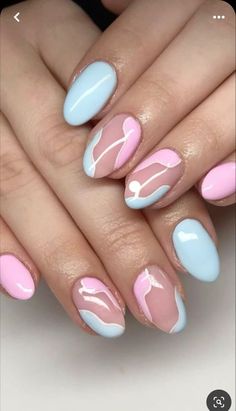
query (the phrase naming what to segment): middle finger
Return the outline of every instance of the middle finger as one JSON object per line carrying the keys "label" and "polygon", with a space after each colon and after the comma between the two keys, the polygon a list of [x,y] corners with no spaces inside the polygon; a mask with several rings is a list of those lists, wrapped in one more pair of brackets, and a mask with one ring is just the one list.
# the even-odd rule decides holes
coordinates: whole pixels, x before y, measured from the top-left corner
{"label": "middle finger", "polygon": [[[213,91],[218,85],[234,71],[234,31],[233,27],[234,15],[233,9],[224,2],[214,2],[210,1],[203,4],[189,21],[180,33],[142,76],[137,81],[118,102],[105,118],[92,130],[84,158],[84,170],[88,176],[96,178],[107,176],[118,178],[125,176],[167,133],[174,126]],[[226,18],[219,23],[212,18],[213,14],[225,14]]]}

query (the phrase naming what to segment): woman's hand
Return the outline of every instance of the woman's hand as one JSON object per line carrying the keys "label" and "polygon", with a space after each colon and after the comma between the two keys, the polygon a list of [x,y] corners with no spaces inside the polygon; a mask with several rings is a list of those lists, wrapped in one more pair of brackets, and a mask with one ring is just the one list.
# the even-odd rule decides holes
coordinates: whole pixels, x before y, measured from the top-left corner
{"label": "woman's hand", "polygon": [[132,313],[141,323],[151,325],[170,333],[177,332],[184,328],[186,319],[183,297],[183,287],[173,267],[186,271],[202,281],[213,281],[219,275],[219,260],[215,244],[216,236],[209,216],[200,198],[193,192],[189,192],[178,201],[163,210],[161,219],[151,211],[147,211],[146,218],[140,213],[126,208],[122,198],[123,187],[119,181],[95,181],[84,175],[82,168],[82,158],[89,127],[72,128],[64,123],[60,109],[65,95],[63,87],[72,68],[99,35],[98,30],[83,12],[70,1],[60,0],[60,8],[57,1],[35,1],[18,4],[17,9],[24,18],[24,25],[16,25],[12,18],[16,11],[15,6],[5,10],[2,16],[2,78],[1,99],[2,103],[1,130],[2,137],[1,152],[1,228],[3,239],[1,246],[1,284],[4,291],[15,298],[26,299],[32,296],[39,280],[39,271],[43,275],[50,288],[73,320],[87,331],[110,337],[121,335],[125,329],[124,308],[126,304]]}
{"label": "woman's hand", "polygon": [[[84,155],[84,170],[87,175],[94,178],[109,176],[113,178],[126,177],[125,202],[131,208],[144,208],[156,203],[158,208],[168,206],[196,183],[201,194],[205,199],[218,205],[226,205],[235,202],[235,132],[234,128],[235,106],[234,102],[235,78],[235,55],[234,12],[230,5],[223,1],[179,0],[168,2],[160,0],[121,2],[120,7],[132,3],[102,35],[81,61],[73,73],[74,80],[68,92],[64,106],[64,115],[67,122],[73,125],[82,124],[99,114],[102,119],[90,133],[89,142]],[[214,15],[225,15],[224,19],[213,19]],[[106,1],[110,7],[114,2]],[[114,0],[115,11],[118,2]]]}

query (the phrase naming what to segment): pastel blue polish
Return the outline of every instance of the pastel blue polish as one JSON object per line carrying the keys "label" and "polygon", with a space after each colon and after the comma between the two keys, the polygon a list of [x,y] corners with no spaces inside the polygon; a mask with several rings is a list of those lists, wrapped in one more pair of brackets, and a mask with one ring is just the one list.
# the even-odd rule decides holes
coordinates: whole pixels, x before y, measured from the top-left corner
{"label": "pastel blue polish", "polygon": [[171,333],[177,333],[182,331],[185,327],[187,322],[186,311],[185,306],[181,297],[176,288],[175,290],[175,299],[179,314],[179,316],[178,320],[175,325],[170,332]]}
{"label": "pastel blue polish", "polygon": [[159,200],[161,198],[169,191],[170,187],[171,186],[165,185],[163,185],[150,195],[145,197],[134,197],[136,196],[130,197],[125,197],[125,201],[127,206],[130,208],[135,209],[139,209],[147,207],[153,204]]}
{"label": "pastel blue polish", "polygon": [[79,310],[80,316],[89,327],[98,334],[104,337],[111,338],[119,337],[120,336],[124,333],[125,329],[124,327],[118,324],[111,324],[103,322],[98,316],[90,311],[86,310]]}
{"label": "pastel blue polish", "polygon": [[96,61],[87,66],[75,79],[68,92],[64,104],[64,117],[66,122],[74,126],[82,125],[94,117],[106,104],[116,88],[117,82],[117,76],[114,67],[106,62],[100,61]]}
{"label": "pastel blue polish", "polygon": [[86,148],[83,159],[83,168],[86,175],[90,177],[94,177],[95,171],[95,166],[93,166],[94,161],[93,156],[93,151],[94,147],[99,141],[101,137],[102,133],[102,128],[101,130],[97,132],[91,141]]}
{"label": "pastel blue polish", "polygon": [[202,281],[209,282],[216,280],[220,271],[220,265],[218,252],[214,242],[206,230],[200,222],[194,219],[184,219],[175,228],[172,237],[175,250],[178,258],[184,268],[193,276]]}

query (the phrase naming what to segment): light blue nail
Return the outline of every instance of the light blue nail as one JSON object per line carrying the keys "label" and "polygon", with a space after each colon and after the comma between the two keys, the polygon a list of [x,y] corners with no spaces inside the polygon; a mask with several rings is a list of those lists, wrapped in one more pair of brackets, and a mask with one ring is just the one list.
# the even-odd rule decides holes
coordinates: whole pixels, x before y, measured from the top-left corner
{"label": "light blue nail", "polygon": [[81,317],[90,328],[98,334],[104,337],[111,338],[115,338],[120,336],[124,333],[125,329],[122,325],[116,324],[112,324],[106,323],[103,321],[95,314],[90,311],[86,310],[79,310],[80,315]]}
{"label": "light blue nail", "polygon": [[113,66],[103,61],[97,61],[92,63],[85,68],[73,82],[67,94],[64,104],[64,117],[67,123],[74,126],[82,125],[91,119],[104,107],[116,88],[117,80],[116,72]]}
{"label": "light blue nail", "polygon": [[192,219],[184,219],[175,228],[173,234],[173,242],[176,253],[183,267],[192,275],[198,279],[207,282],[212,282],[218,277],[220,269],[219,256],[214,242],[206,230],[199,221]]}

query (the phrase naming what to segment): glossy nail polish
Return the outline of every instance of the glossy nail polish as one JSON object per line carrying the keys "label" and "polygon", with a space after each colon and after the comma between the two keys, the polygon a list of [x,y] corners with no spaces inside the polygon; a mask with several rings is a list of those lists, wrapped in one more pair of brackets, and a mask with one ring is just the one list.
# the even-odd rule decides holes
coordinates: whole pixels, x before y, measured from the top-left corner
{"label": "glossy nail polish", "polygon": [[183,164],[181,159],[175,151],[168,149],[162,149],[157,151],[140,163],[127,178],[126,182],[125,197],[125,201],[128,207],[136,209],[144,208],[157,202],[174,186],[183,174]]}
{"label": "glossy nail polish", "polygon": [[203,198],[207,200],[220,200],[225,198],[235,193],[236,191],[236,162],[229,162],[228,163],[224,163],[217,166],[210,170],[205,176],[202,180],[200,184],[200,191]]}
{"label": "glossy nail polish", "polygon": [[116,72],[113,66],[106,62],[102,61],[95,61],[87,66],[74,80],[67,94],[64,104],[64,117],[66,122],[74,126],[82,125],[94,117],[106,104],[115,90],[117,83],[117,79]]}
{"label": "glossy nail polish", "polygon": [[177,257],[184,268],[193,276],[202,281],[209,282],[215,281],[219,274],[220,268],[219,258],[216,246],[209,234],[200,222],[194,219],[186,219],[178,223],[173,232],[173,243]]}
{"label": "glossy nail polish", "polygon": [[0,284],[11,297],[21,300],[26,300],[30,299],[33,295],[35,291],[35,285],[31,275],[29,271],[21,261],[17,259],[14,255],[10,254],[4,254],[0,256]]}
{"label": "glossy nail polish", "polygon": [[74,284],[73,291],[73,299],[76,307],[82,319],[93,331],[102,336],[110,338],[117,337],[123,334],[125,329],[125,324],[123,312],[117,300],[107,286],[99,280],[93,277],[85,277],[80,279]]}
{"label": "glossy nail polish", "polygon": [[175,286],[171,282],[167,275],[157,266],[150,266],[145,269],[137,278],[134,284],[134,294],[138,304],[142,312],[145,316],[147,320],[158,328],[168,333],[176,333],[182,331],[186,324],[186,313],[184,304],[180,295]]}
{"label": "glossy nail polish", "polygon": [[85,151],[83,163],[84,170],[87,175],[94,178],[98,178],[107,176],[124,165],[130,158],[136,150],[141,138],[141,128],[139,122],[132,116],[125,114],[120,114],[110,119],[112,120],[103,127],[99,129],[95,134],[92,132],[91,140]]}

